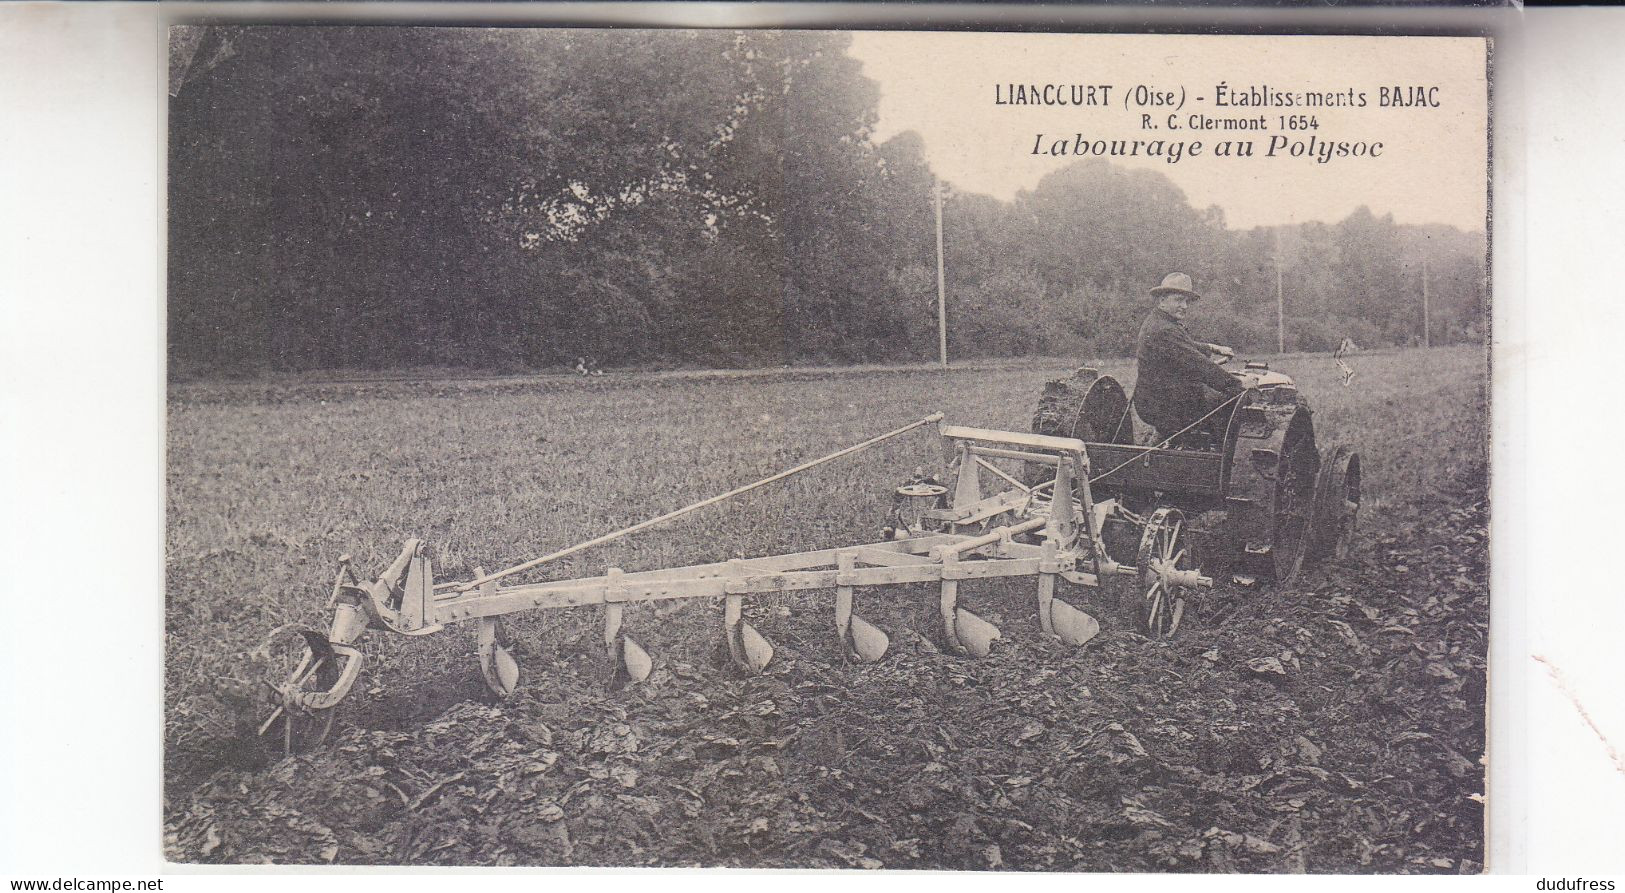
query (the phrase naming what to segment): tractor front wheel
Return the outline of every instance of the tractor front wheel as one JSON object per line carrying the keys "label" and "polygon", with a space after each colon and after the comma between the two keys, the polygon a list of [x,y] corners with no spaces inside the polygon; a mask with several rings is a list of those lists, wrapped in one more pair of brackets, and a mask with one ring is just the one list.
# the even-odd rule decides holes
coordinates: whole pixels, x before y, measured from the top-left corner
{"label": "tractor front wheel", "polygon": [[1340,560],[1347,557],[1354,537],[1361,498],[1361,476],[1359,455],[1345,446],[1339,445],[1329,452],[1321,467],[1316,487],[1314,515],[1308,545],[1308,557],[1315,560],[1330,558]]}
{"label": "tractor front wheel", "polygon": [[1183,514],[1176,509],[1159,508],[1147,520],[1139,547],[1137,564],[1140,587],[1140,617],[1142,629],[1148,637],[1162,639],[1170,638],[1177,632],[1192,592],[1190,587],[1179,582],[1173,572],[1195,570],[1185,535]]}

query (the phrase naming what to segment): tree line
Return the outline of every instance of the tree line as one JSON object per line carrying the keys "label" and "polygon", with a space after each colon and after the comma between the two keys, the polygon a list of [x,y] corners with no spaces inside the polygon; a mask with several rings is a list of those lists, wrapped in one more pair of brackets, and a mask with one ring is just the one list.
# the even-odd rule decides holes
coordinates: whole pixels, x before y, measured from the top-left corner
{"label": "tree line", "polygon": [[[503,370],[568,366],[583,354],[610,368],[915,361],[937,356],[934,179],[917,134],[874,140],[878,89],[846,51],[851,37],[829,32],[628,31],[370,27],[219,27],[171,29],[168,328],[171,371],[178,375],[442,366]],[[1211,298],[1199,305],[1201,331],[1243,349],[1274,349],[1277,268],[1285,295],[1287,349],[1322,350],[1349,336],[1362,346],[1408,344],[1422,335],[1420,295],[1425,262],[1433,343],[1481,338],[1486,296],[1483,235],[1441,226],[1402,226],[1362,209],[1341,222],[1236,231],[1218,208],[1195,209],[1164,175],[1091,160],[1058,170],[1010,202],[943,189],[950,356],[1129,354],[1151,285],[1167,270],[1189,271]]]}

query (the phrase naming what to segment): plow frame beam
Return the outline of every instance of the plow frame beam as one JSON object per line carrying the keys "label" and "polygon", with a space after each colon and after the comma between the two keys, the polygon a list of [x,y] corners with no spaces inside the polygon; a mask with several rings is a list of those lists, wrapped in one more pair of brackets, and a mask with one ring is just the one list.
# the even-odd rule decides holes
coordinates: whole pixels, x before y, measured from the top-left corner
{"label": "plow frame beam", "polygon": [[[1039,575],[1045,552],[1041,545],[1014,542],[996,531],[977,537],[961,534],[937,534],[905,540],[892,540],[830,549],[655,570],[497,588],[467,593],[446,592],[432,604],[427,618],[435,630],[454,624],[529,610],[696,598],[712,599],[844,587],[866,587]],[[1054,559],[1057,571],[1067,573],[1068,579],[1091,587],[1099,584],[1094,574],[1075,571],[1076,554],[1060,551]],[[944,561],[942,556],[949,551],[957,558],[975,556],[975,561]],[[853,563],[849,571],[840,567],[843,554]]]}

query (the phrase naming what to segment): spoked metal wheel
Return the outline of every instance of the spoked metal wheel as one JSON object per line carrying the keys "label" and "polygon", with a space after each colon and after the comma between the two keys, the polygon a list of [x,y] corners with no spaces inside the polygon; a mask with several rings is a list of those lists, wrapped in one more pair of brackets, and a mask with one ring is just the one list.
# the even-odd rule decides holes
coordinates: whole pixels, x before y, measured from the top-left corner
{"label": "spoked metal wheel", "polygon": [[1184,517],[1177,509],[1162,508],[1155,511],[1146,522],[1138,553],[1141,625],[1145,634],[1153,638],[1170,638],[1177,632],[1194,588],[1187,580],[1196,574],[1184,534]]}
{"label": "spoked metal wheel", "polygon": [[303,694],[316,695],[332,691],[341,679],[341,658],[323,634],[309,630],[298,630],[295,636],[291,630],[282,630],[274,634],[259,655],[268,660],[272,669],[265,677],[268,711],[258,730],[261,739],[270,747],[286,755],[307,752],[323,743],[333,727],[336,712],[334,708],[313,709],[301,703]]}

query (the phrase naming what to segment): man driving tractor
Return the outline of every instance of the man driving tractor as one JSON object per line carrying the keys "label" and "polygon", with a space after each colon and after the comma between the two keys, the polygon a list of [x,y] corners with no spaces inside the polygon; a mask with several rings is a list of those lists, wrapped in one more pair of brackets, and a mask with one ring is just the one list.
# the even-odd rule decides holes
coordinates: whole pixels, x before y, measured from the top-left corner
{"label": "man driving tractor", "polygon": [[1138,373],[1132,403],[1140,418],[1156,429],[1157,443],[1172,437],[1251,385],[1223,370],[1214,359],[1234,357],[1231,347],[1195,341],[1182,323],[1192,302],[1201,299],[1187,273],[1168,273],[1160,285],[1149,290],[1158,302],[1140,329],[1136,356]]}

